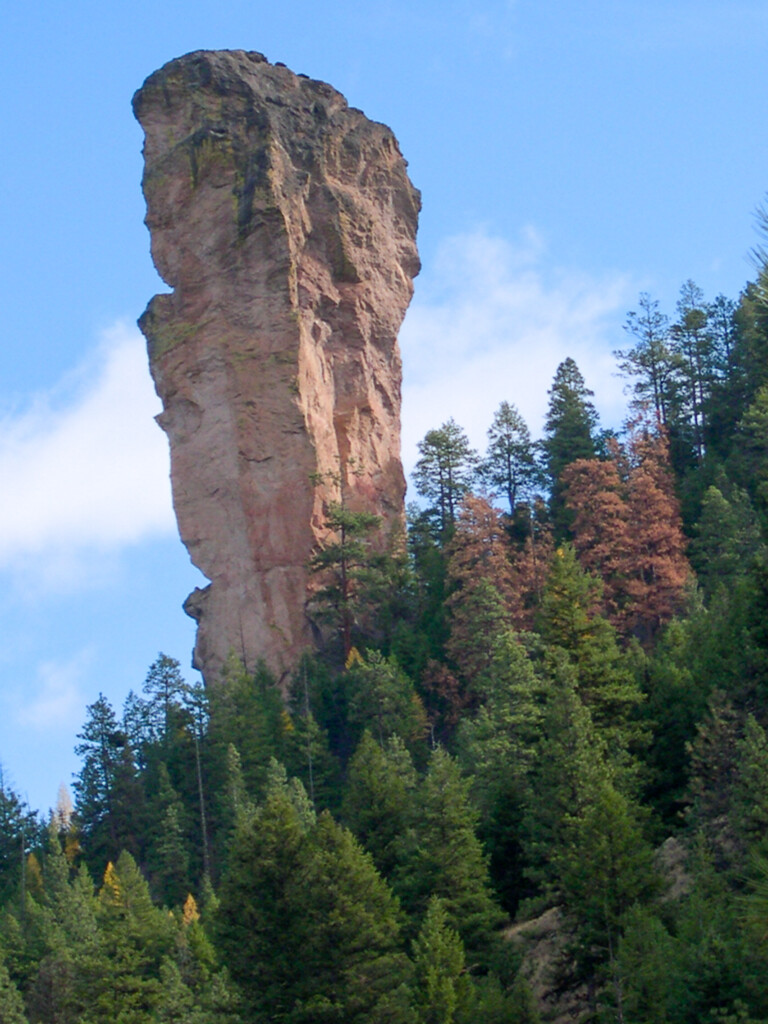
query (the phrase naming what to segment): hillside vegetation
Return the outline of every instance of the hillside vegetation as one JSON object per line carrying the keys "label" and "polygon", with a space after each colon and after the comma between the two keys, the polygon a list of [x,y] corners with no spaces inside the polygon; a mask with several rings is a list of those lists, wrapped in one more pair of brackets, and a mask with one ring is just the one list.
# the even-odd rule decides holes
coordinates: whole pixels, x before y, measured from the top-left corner
{"label": "hillside vegetation", "polygon": [[512,402],[490,411],[487,451],[476,453],[453,419],[426,433],[413,481],[422,501],[410,509],[407,537],[385,556],[374,553],[377,521],[339,504],[328,515],[336,539],[313,559],[322,584],[312,611],[330,638],[322,654],[305,658],[285,698],[266,669],[230,658],[222,684],[207,691],[185,682],[177,662],[161,654],[119,714],[102,695],[89,709],[79,738],[73,809],[65,795],[45,822],[6,785],[0,786],[0,1020],[9,1024],[223,1024],[227,1022],[458,1024],[578,1019],[646,1024],[768,1022],[768,268],[738,298],[709,301],[688,281],[670,317],[645,293],[627,319],[625,347],[615,354],[629,394],[628,423],[620,436],[603,430],[576,362],[565,359],[552,382],[544,437],[536,442]]}

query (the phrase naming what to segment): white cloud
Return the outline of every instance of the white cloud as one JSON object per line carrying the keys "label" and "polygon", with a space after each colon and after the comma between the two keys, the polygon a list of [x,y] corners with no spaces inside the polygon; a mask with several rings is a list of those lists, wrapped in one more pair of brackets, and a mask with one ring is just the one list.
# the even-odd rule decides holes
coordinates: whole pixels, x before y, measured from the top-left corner
{"label": "white cloud", "polygon": [[404,367],[403,408],[403,459],[408,472],[417,458],[416,444],[427,432],[452,416],[466,430],[474,446],[484,450],[491,417],[503,399],[517,405],[535,436],[541,434],[548,394],[557,365],[568,356],[575,359],[594,395],[604,426],[619,426],[626,406],[611,351],[625,343],[621,325],[637,291],[627,275],[616,273],[595,277],[567,269],[545,270],[552,262],[536,229],[526,228],[518,245],[480,231],[447,239],[427,280],[419,287],[401,333]]}
{"label": "white cloud", "polygon": [[63,727],[72,727],[80,722],[85,702],[81,683],[92,659],[91,649],[85,649],[67,661],[61,662],[46,661],[40,664],[37,670],[37,681],[33,688],[33,697],[16,710],[16,719],[19,724],[40,731],[52,730],[60,732]]}
{"label": "white cloud", "polygon": [[148,373],[143,341],[137,329],[119,323],[104,333],[98,352],[52,394],[38,396],[26,411],[5,416],[0,422],[0,478],[3,482],[4,501],[0,505],[0,569],[62,578],[91,561],[87,574],[122,546],[172,532],[176,528],[171,505],[167,441],[152,417],[161,409]]}

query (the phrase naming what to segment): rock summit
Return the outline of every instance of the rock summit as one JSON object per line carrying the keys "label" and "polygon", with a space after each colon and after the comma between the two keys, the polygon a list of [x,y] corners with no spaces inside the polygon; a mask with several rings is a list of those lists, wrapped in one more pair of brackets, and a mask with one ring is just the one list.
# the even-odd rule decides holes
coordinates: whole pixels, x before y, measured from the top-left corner
{"label": "rock summit", "polygon": [[173,498],[180,534],[193,562],[211,582],[188,597],[185,608],[198,622],[194,661],[208,683],[215,683],[231,651],[251,670],[260,658],[282,679],[322,637],[309,612],[317,583],[308,567],[314,551],[329,541],[328,508],[342,496],[350,509],[376,513],[382,525],[376,542],[383,547],[402,526],[405,483],[400,458],[401,362],[396,338],[420,268],[415,239],[420,201],[391,130],[350,107],[339,92],[251,51],[198,52],[172,61],[150,76],[134,97],[134,111],[145,132],[143,184],[154,264],[171,291],[153,297],[139,323],[147,340],[151,372],[164,408],[158,419],[170,442]]}

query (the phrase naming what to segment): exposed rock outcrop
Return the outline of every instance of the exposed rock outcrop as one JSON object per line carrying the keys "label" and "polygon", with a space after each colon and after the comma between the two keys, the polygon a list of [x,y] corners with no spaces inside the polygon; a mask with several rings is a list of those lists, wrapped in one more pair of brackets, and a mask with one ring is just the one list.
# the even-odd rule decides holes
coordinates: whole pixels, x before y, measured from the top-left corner
{"label": "exposed rock outcrop", "polygon": [[251,668],[260,657],[282,677],[318,639],[306,610],[314,584],[307,565],[312,553],[327,537],[326,514],[329,503],[339,498],[339,477],[349,506],[382,517],[381,544],[402,522],[405,485],[400,459],[400,357],[396,339],[419,267],[415,238],[420,197],[411,184],[395,138],[387,127],[370,121],[328,85],[267,62],[259,53],[200,51],[173,61],[149,77],[134,98],[134,111],[145,132],[143,185],[154,264],[172,292],[153,297],[139,323],[147,339],[152,376],[164,408],[158,420],[170,439],[173,497],[180,533],[192,560],[212,583],[190,595],[185,608],[199,622],[194,662],[213,683],[231,649]]}

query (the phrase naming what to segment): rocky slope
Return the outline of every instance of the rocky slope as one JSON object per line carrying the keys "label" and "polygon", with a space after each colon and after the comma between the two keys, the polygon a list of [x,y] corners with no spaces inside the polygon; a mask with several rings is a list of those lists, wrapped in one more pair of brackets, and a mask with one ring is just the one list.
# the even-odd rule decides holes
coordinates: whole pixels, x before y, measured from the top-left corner
{"label": "rocky slope", "polygon": [[189,596],[185,607],[198,622],[195,662],[209,683],[215,681],[230,650],[251,670],[260,657],[282,678],[320,637],[306,610],[316,582],[307,569],[312,552],[327,539],[326,511],[343,489],[347,505],[381,515],[380,545],[401,525],[405,485],[400,460],[400,361],[397,336],[419,267],[415,238],[420,197],[410,182],[396,140],[388,128],[367,119],[330,86],[269,63],[260,54],[240,51],[199,52],[174,60],[149,77],[134,98],[134,111],[145,132],[143,183],[154,263],[172,292],[154,296],[139,323],[148,343],[151,371],[164,408],[158,419],[170,440],[174,504],[181,536],[192,559],[212,583]]}

